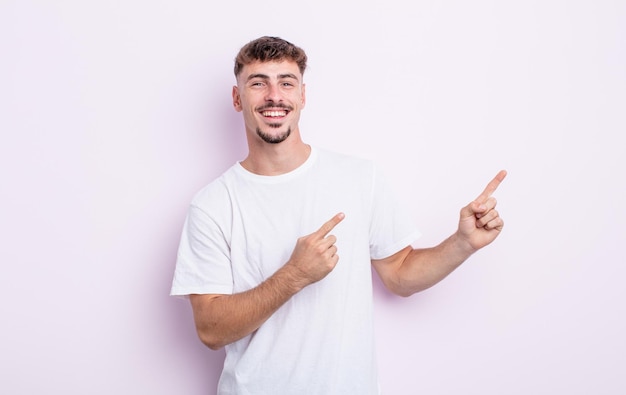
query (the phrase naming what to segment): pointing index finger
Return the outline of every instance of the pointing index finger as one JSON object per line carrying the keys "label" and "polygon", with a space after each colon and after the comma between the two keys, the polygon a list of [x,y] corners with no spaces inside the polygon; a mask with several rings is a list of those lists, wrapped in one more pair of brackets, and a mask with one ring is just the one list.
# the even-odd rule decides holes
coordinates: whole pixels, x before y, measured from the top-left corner
{"label": "pointing index finger", "polygon": [[483,192],[475,200],[481,203],[488,199],[496,190],[502,181],[503,181],[507,174],[506,170],[501,170],[487,185]]}
{"label": "pointing index finger", "polygon": [[328,221],[322,225],[322,227],[316,232],[319,237],[323,238],[338,224],[345,218],[345,214],[343,213],[338,213],[332,218]]}

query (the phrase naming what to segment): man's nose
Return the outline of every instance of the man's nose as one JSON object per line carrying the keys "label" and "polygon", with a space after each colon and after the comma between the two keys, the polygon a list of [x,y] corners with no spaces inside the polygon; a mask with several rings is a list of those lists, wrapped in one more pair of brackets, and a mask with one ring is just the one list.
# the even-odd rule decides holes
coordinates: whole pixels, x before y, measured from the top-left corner
{"label": "man's nose", "polygon": [[267,101],[279,102],[282,101],[282,96],[278,85],[276,84],[269,84],[267,89],[266,98]]}

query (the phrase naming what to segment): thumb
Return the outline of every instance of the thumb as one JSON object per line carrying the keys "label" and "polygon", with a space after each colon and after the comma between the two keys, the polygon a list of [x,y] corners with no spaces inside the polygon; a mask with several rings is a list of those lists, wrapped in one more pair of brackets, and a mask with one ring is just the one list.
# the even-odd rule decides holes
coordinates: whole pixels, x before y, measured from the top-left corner
{"label": "thumb", "polygon": [[461,209],[461,214],[460,212],[461,219],[464,219],[472,217],[480,216],[486,209],[485,205],[476,201],[472,201],[466,206]]}

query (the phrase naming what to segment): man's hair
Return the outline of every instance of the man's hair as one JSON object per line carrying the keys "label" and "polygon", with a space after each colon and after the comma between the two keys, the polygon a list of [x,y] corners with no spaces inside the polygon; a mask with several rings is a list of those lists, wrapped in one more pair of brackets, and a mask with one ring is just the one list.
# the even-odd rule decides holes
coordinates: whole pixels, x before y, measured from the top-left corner
{"label": "man's hair", "polygon": [[250,42],[243,46],[235,58],[234,75],[238,77],[244,66],[257,61],[263,62],[288,60],[297,63],[301,74],[306,70],[307,57],[304,50],[285,40],[277,37],[264,36]]}

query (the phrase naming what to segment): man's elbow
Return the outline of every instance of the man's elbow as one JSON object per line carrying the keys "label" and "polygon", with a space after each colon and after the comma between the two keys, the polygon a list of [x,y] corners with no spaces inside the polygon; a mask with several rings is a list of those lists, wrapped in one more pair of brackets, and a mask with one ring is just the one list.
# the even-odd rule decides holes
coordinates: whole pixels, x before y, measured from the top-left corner
{"label": "man's elbow", "polygon": [[407,298],[419,291],[409,290],[411,289],[400,288],[402,289],[397,289],[393,291],[392,292],[399,296],[406,298]]}
{"label": "man's elbow", "polygon": [[216,351],[221,349],[230,343],[222,337],[218,336],[210,331],[198,328],[197,333],[200,340],[203,344],[212,350]]}
{"label": "man's elbow", "polygon": [[209,295],[191,294],[190,299],[194,316],[195,326],[198,338],[204,345],[213,350],[219,350],[231,342],[224,334],[228,333],[223,330],[219,324],[219,320],[215,318],[214,302],[224,295]]}
{"label": "man's elbow", "polygon": [[407,287],[405,287],[398,285],[392,287],[388,287],[389,290],[396,295],[407,298],[420,291],[419,289],[414,289]]}
{"label": "man's elbow", "polygon": [[413,294],[410,290],[402,286],[402,284],[397,281],[386,278],[381,278],[383,284],[386,289],[393,294],[399,296],[404,297],[408,297]]}
{"label": "man's elbow", "polygon": [[419,282],[408,282],[401,279],[397,279],[394,281],[389,281],[383,282],[386,288],[391,292],[396,295],[407,298],[431,287],[427,284]]}

